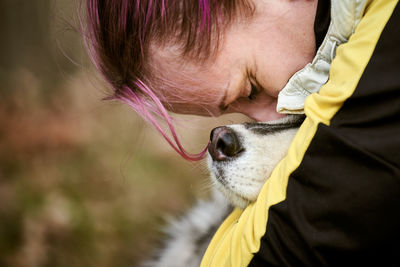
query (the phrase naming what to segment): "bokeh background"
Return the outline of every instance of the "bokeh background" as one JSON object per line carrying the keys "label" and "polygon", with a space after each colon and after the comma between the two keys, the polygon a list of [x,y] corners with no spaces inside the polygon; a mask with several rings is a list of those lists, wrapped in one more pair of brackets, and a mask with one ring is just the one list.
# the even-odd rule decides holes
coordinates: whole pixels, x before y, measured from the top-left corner
{"label": "bokeh background", "polygon": [[[189,163],[178,157],[156,132],[144,124],[132,110],[122,104],[102,101],[108,90],[88,61],[79,33],[73,28],[77,26],[78,6],[76,0],[0,0],[0,248],[0,266],[20,267],[25,266],[73,267],[84,266],[138,266],[139,262],[150,255],[163,238],[161,231],[166,222],[164,216],[181,214],[193,204],[197,198],[205,198],[210,185],[204,163]],[[240,117],[226,117],[220,120],[213,118],[179,117],[177,121],[186,126],[178,128],[184,143],[190,151],[197,152],[204,147],[208,140],[209,131],[216,125],[244,119]]]}

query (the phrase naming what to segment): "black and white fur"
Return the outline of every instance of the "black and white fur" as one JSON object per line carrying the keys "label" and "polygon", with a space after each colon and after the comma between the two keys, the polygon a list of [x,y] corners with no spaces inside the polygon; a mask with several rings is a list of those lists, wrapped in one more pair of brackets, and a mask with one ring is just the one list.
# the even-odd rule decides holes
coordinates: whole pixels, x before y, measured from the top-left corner
{"label": "black and white fur", "polygon": [[181,218],[170,221],[169,226],[164,230],[169,238],[164,242],[163,247],[154,252],[154,256],[141,266],[146,267],[198,267],[210,241],[219,226],[225,218],[232,210],[233,208],[220,192],[213,190],[211,198],[207,201],[201,200]]}
{"label": "black and white fur", "polygon": [[248,123],[232,125],[227,127],[234,131],[243,149],[238,155],[223,161],[216,161],[208,154],[207,162],[211,178],[216,188],[220,190],[231,203],[235,206],[243,209],[250,203],[255,201],[262,187],[274,168],[286,154],[290,144],[296,133],[303,119],[303,116],[288,116],[278,120],[266,123]]}
{"label": "black and white fur", "polygon": [[292,115],[275,121],[264,123],[247,123],[226,126],[234,131],[243,149],[240,154],[227,160],[217,162],[208,154],[207,163],[213,185],[218,191],[213,190],[211,199],[207,201],[200,201],[180,219],[171,221],[166,231],[170,238],[164,244],[163,248],[157,251],[156,256],[151,260],[146,262],[143,266],[150,267],[191,267],[199,266],[203,255],[214,233],[225,218],[232,210],[234,206],[244,209],[250,203],[255,201],[262,187],[276,165],[286,154],[290,144],[303,120],[303,116]]}

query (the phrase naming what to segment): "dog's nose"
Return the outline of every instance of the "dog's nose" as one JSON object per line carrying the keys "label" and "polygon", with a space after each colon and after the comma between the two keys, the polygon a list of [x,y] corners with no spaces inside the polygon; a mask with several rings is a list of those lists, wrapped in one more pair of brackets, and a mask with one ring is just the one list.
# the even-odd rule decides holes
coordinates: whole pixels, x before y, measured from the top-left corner
{"label": "dog's nose", "polygon": [[228,159],[236,155],[242,151],[241,145],[237,136],[233,130],[225,126],[215,128],[211,131],[210,138],[210,144],[208,150],[213,160],[218,161],[223,161]]}

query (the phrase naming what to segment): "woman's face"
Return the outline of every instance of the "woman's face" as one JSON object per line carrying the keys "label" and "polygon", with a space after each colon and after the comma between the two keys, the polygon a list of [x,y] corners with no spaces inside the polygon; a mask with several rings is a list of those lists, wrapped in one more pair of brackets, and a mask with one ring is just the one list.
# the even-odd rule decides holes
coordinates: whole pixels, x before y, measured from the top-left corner
{"label": "woman's face", "polygon": [[177,55],[176,50],[173,46],[154,49],[154,56],[152,61],[162,78],[163,82],[158,93],[171,111],[178,113],[212,116],[218,116],[222,114],[236,112],[244,114],[257,121],[266,121],[283,116],[276,112],[276,102],[279,91],[283,88],[293,74],[311,61],[315,53],[314,21],[317,1],[311,0],[285,1],[271,0],[269,1],[256,1],[254,17],[247,21],[236,22],[223,33],[220,47],[216,56],[204,62],[183,59]]}

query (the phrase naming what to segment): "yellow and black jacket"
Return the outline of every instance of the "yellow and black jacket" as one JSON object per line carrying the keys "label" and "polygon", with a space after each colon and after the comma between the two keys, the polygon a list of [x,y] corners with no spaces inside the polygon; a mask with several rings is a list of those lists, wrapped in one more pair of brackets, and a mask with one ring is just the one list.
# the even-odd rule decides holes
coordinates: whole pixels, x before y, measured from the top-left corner
{"label": "yellow and black jacket", "polygon": [[258,199],[244,210],[235,210],[219,228],[207,250],[201,266],[349,266],[400,266],[400,171],[400,7],[395,0],[373,0],[366,3],[361,20],[348,40],[337,47],[329,72],[329,78],[319,91],[307,97],[304,106],[306,119],[300,128],[285,158],[281,161],[263,187]]}

